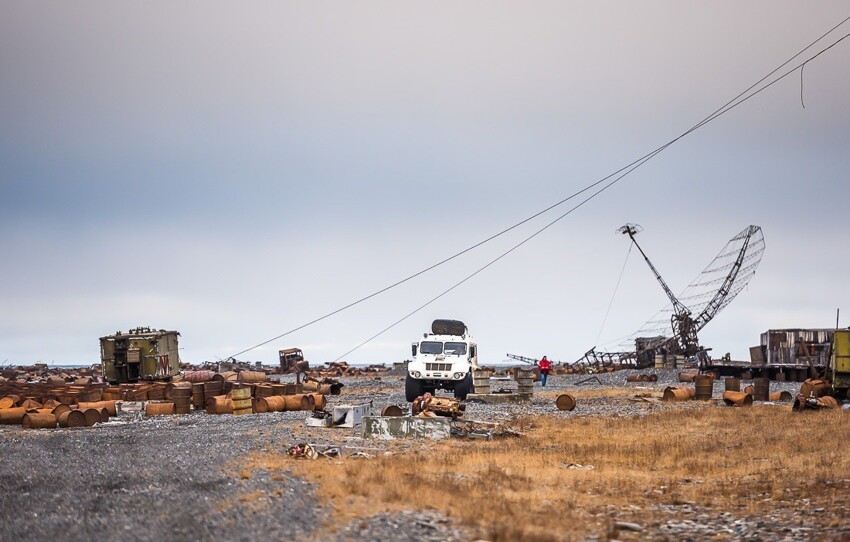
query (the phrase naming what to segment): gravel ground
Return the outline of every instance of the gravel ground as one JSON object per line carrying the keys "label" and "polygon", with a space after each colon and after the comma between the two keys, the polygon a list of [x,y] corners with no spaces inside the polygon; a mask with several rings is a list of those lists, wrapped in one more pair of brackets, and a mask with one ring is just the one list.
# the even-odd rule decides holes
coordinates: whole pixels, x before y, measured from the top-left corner
{"label": "gravel ground", "polygon": [[[57,538],[69,541],[110,540],[274,540],[278,539],[349,540],[468,540],[470,535],[433,510],[419,510],[362,518],[328,533],[321,525],[332,511],[321,508],[314,486],[296,477],[258,471],[244,479],[239,475],[239,460],[247,453],[269,449],[284,450],[294,443],[307,442],[322,446],[340,446],[344,454],[361,449],[374,456],[391,448],[386,441],[361,441],[359,428],[330,430],[304,427],[304,412],[289,412],[239,416],[211,416],[201,413],[182,416],[143,418],[129,404],[126,412],[109,423],[88,428],[24,431],[18,427],[0,426],[0,453],[4,459],[0,479],[0,540],[41,542]],[[806,539],[812,536],[805,511],[799,517],[755,518],[717,514],[711,511],[677,509],[655,513],[687,518],[654,523],[641,535],[659,539],[748,538],[753,532],[770,539]],[[638,416],[666,408],[708,408],[711,404],[696,402],[673,405],[602,396],[578,400],[578,407],[569,413],[555,410],[552,398],[536,397],[531,403],[515,405],[468,404],[464,419],[499,421],[531,415],[570,416]],[[402,376],[347,378],[343,396],[329,396],[329,405],[371,402],[375,415],[389,403],[405,407]],[[655,383],[625,383],[630,371],[599,374],[600,383],[574,384],[587,376],[552,376],[546,392],[627,388],[639,393],[662,391],[667,385],[678,385],[675,370],[655,370],[660,379]],[[393,442],[393,452],[426,447],[428,442]],[[771,391],[798,391],[799,383],[772,383]],[[723,393],[723,382],[715,384],[715,399]]]}

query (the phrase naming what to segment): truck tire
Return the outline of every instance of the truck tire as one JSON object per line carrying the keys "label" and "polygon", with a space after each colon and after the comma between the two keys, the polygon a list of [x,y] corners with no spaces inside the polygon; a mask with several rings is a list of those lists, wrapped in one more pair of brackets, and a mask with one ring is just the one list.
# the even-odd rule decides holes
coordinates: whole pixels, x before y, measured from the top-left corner
{"label": "truck tire", "polygon": [[466,400],[467,396],[472,390],[472,373],[468,372],[465,378],[455,384],[454,391],[454,397],[462,400]]}
{"label": "truck tire", "polygon": [[413,378],[408,374],[405,380],[405,394],[407,402],[413,402],[417,398],[423,394],[423,387],[421,381]]}

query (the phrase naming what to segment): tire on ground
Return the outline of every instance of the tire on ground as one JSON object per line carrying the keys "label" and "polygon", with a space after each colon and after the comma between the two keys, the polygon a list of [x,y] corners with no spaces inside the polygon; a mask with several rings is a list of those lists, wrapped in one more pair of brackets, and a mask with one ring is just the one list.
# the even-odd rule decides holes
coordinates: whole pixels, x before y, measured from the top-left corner
{"label": "tire on ground", "polygon": [[423,394],[423,389],[422,382],[418,380],[413,378],[408,374],[405,380],[405,397],[408,402],[413,402],[415,399]]}
{"label": "tire on ground", "polygon": [[454,397],[462,400],[466,400],[467,396],[472,390],[472,374],[470,370],[462,381],[456,382],[454,389]]}

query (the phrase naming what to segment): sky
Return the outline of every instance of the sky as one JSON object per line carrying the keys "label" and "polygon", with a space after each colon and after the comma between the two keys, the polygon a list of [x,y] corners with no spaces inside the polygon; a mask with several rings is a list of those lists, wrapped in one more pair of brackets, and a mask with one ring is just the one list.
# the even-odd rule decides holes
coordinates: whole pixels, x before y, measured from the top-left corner
{"label": "sky", "polygon": [[[5,1],[0,13],[0,363],[91,363],[99,361],[98,337],[140,325],[179,330],[182,361],[197,363],[231,356],[357,300],[493,235],[617,170],[680,134],[850,15],[846,2],[721,1],[708,3],[674,2],[73,2]],[[438,318],[461,319],[477,339],[482,362],[501,361],[508,353],[573,362],[591,347],[632,333],[668,301],[646,265],[633,251],[602,327],[630,243],[614,230],[628,222],[644,226],[639,241],[674,292],[681,291],[735,234],[751,223],[763,227],[767,251],[750,285],[699,336],[712,353],[744,360],[767,328],[834,326],[838,307],[842,326],[850,324],[847,244],[850,152],[850,45],[848,38],[785,79],[687,137],[492,266],[348,356],[349,363],[396,362],[410,357],[410,345]],[[332,361],[433,298],[565,211],[568,203],[440,267],[321,322],[237,357],[274,364],[281,348],[300,347],[313,363]],[[810,51],[811,55],[850,32],[848,21]]]}

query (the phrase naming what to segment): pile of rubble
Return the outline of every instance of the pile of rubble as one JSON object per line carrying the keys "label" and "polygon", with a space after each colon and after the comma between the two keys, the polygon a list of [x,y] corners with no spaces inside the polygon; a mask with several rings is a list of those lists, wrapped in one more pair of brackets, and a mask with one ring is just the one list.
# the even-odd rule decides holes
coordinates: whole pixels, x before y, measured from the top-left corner
{"label": "pile of rubble", "polygon": [[314,378],[343,377],[352,377],[374,375],[388,372],[390,368],[381,364],[375,364],[364,367],[355,367],[351,366],[346,362],[326,362],[324,367],[318,367],[307,370],[307,375]]}

